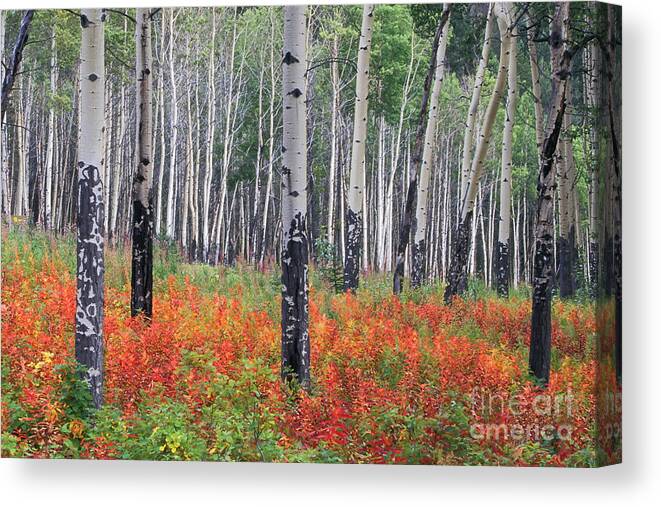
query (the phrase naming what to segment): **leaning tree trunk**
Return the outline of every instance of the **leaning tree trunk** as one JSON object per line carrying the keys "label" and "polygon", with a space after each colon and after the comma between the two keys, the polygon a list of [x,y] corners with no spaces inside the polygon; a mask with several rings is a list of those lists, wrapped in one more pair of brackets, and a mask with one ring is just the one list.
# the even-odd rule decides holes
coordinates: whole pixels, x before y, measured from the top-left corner
{"label": "leaning tree trunk", "polygon": [[104,84],[104,29],[105,13],[100,9],[85,9],[81,11],[82,40],[80,54],[80,112],[78,143],[79,158],[78,165],[77,256],[77,285],[75,325],[76,329],[75,350],[76,360],[85,368],[84,377],[90,387],[94,405],[99,408],[103,401],[104,344],[103,337],[104,271],[104,229],[103,182]]}
{"label": "leaning tree trunk", "polygon": [[448,281],[444,295],[445,302],[450,303],[455,295],[463,293],[467,287],[467,270],[468,256],[472,242],[472,222],[475,202],[494,123],[496,118],[498,107],[503,94],[512,38],[507,21],[506,8],[504,4],[498,3],[494,8],[500,30],[501,46],[499,61],[499,67],[494,88],[486,110],[478,144],[475,151],[468,180],[465,191],[462,197],[459,221],[453,238],[452,253]]}
{"label": "leaning tree trunk", "polygon": [[136,14],[136,129],[136,147],[135,170],[133,185],[132,271],[131,288],[131,312],[132,316],[142,313],[149,319],[152,315],[152,276],[153,254],[153,200],[152,191],[153,171],[152,148],[152,53],[150,15],[150,9],[138,8]]}
{"label": "leaning tree trunk", "polygon": [[548,119],[541,157],[538,184],[538,197],[535,226],[535,243],[530,350],[529,359],[529,367],[531,374],[544,384],[548,383],[550,371],[551,347],[551,306],[554,272],[553,249],[553,195],[555,183],[555,152],[562,129],[566,103],[567,80],[569,73],[569,52],[564,50],[564,43],[569,17],[569,3],[558,2],[551,25],[550,40],[553,77],[551,99],[551,109]]}
{"label": "leaning tree trunk", "polygon": [[308,248],[307,225],[307,171],[305,81],[306,59],[306,37],[305,6],[285,6],[284,11],[284,57],[282,62],[283,96],[282,194],[281,213],[283,230],[281,259],[282,273],[282,376],[285,380],[296,379],[304,389],[310,388],[310,352],[308,328]]}
{"label": "leaning tree trunk", "polygon": [[8,103],[9,95],[13,86],[16,77],[19,73],[19,69],[22,58],[22,54],[28,39],[30,24],[35,12],[34,10],[26,10],[23,16],[12,54],[4,73],[4,77],[2,82],[0,108],[0,120],[4,121],[4,117]]}
{"label": "leaning tree trunk", "polygon": [[461,173],[461,177],[460,196],[463,197],[467,188],[470,174],[472,145],[475,132],[482,87],[490,51],[494,17],[493,10],[493,4],[490,4],[487,14],[487,18],[481,55],[476,72],[472,96],[468,111],[464,133]]}
{"label": "leaning tree trunk", "polygon": [[363,201],[365,174],[365,147],[367,136],[367,120],[369,73],[369,67],[372,31],[374,8],[373,4],[365,4],[363,8],[362,24],[359,45],[354,116],[354,130],[351,159],[350,179],[348,196],[347,200],[345,257],[344,274],[344,289],[354,291],[358,287],[361,250],[363,215]]}
{"label": "leaning tree trunk", "polygon": [[514,38],[510,50],[508,70],[508,87],[507,102],[502,146],[499,218],[496,269],[496,282],[498,294],[506,298],[509,292],[510,258],[509,251],[511,222],[512,158],[512,150],[513,130],[516,110],[517,92],[517,59],[516,28],[513,28],[512,34]]}
{"label": "leaning tree trunk", "polygon": [[432,159],[435,142],[438,119],[438,105],[441,88],[444,77],[445,63],[445,57],[448,35],[448,30],[444,30],[437,51],[433,86],[431,95],[424,141],[423,156],[420,171],[420,182],[418,187],[412,256],[411,283],[412,287],[419,287],[423,282],[426,275],[425,270],[427,255],[426,237],[428,210],[428,193],[430,180]]}
{"label": "leaning tree trunk", "polygon": [[409,243],[418,184],[418,174],[422,164],[423,152],[429,104],[430,89],[436,72],[437,64],[437,56],[442,35],[445,31],[450,12],[449,4],[444,4],[443,12],[439,20],[432,46],[429,68],[423,85],[421,105],[415,136],[415,143],[413,148],[409,180],[404,211],[401,221],[396,256],[396,261],[393,279],[393,293],[397,295],[403,291],[403,283],[406,251]]}

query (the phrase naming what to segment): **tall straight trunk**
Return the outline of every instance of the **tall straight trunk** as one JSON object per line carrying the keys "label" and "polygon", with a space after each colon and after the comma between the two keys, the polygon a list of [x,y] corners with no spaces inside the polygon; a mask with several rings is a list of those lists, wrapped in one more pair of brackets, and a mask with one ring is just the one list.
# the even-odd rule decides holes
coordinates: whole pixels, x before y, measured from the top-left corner
{"label": "tall straight trunk", "polygon": [[157,51],[159,69],[158,82],[158,88],[160,135],[159,165],[155,217],[155,233],[158,237],[162,233],[161,226],[163,214],[163,185],[165,169],[166,146],[165,139],[165,74],[164,70],[165,56],[165,37],[166,9],[161,9],[160,47],[160,51]]}
{"label": "tall straight trunk", "polygon": [[334,245],[335,233],[335,179],[337,168],[338,144],[338,113],[340,106],[340,89],[338,63],[337,62],[339,56],[338,39],[337,34],[333,39],[331,50],[331,87],[332,97],[331,101],[330,150],[328,189],[327,220],[326,228],[327,230],[327,241],[330,245]]}
{"label": "tall straight trunk", "polygon": [[363,207],[365,187],[365,154],[367,135],[367,121],[369,78],[369,67],[374,9],[374,4],[365,4],[363,8],[361,32],[359,42],[354,115],[354,126],[349,183],[349,191],[347,201],[344,276],[344,290],[354,291],[358,288],[363,228]]}
{"label": "tall straight trunk", "polygon": [[203,182],[202,215],[202,258],[204,262],[208,262],[209,258],[210,236],[209,222],[210,214],[211,188],[213,176],[214,151],[216,106],[215,65],[215,43],[216,21],[215,8],[212,7],[212,25],[210,55],[208,65],[208,74],[207,78],[208,82],[207,119],[206,156],[205,170],[205,174]]}
{"label": "tall straight trunk", "polygon": [[599,293],[600,254],[599,245],[601,226],[601,210],[599,200],[601,179],[600,175],[601,149],[600,145],[601,137],[598,133],[601,127],[599,125],[601,121],[603,108],[600,99],[600,84],[603,69],[601,63],[601,51],[597,42],[593,41],[588,47],[587,52],[589,59],[588,71],[585,76],[588,81],[587,88],[587,102],[594,115],[594,124],[590,130],[591,134],[591,160],[589,194],[589,261],[590,284],[592,296],[596,298]]}
{"label": "tall straight trunk", "polygon": [[512,150],[513,130],[516,110],[517,92],[517,62],[516,27],[511,33],[514,38],[510,49],[508,69],[508,85],[507,102],[503,135],[501,162],[500,202],[498,228],[497,262],[496,266],[497,290],[501,296],[507,297],[509,293],[510,263],[510,257],[509,253],[510,239],[512,200],[511,196],[512,186]]}
{"label": "tall straight trunk", "polygon": [[142,313],[149,319],[152,315],[152,295],[153,237],[153,198],[152,191],[153,171],[152,148],[152,53],[150,9],[138,8],[136,12],[136,126],[135,171],[133,179],[133,217],[132,242],[131,316]]}
{"label": "tall straight trunk", "polygon": [[557,2],[549,36],[553,76],[551,96],[551,108],[548,118],[542,153],[538,183],[538,196],[535,221],[535,243],[529,368],[532,375],[544,384],[548,383],[550,371],[551,349],[551,306],[554,272],[553,249],[553,222],[554,218],[553,205],[553,195],[555,184],[555,153],[561,133],[565,113],[567,82],[570,61],[564,46],[569,20],[569,3]]}
{"label": "tall straight trunk", "polygon": [[[234,85],[235,78],[236,34],[236,8],[235,10],[235,19],[229,57],[229,72],[228,76],[229,88],[226,101],[226,110],[223,143],[223,160],[221,172],[220,187],[220,196],[218,210],[216,218],[214,259],[216,263],[220,261],[222,256],[221,247],[222,226],[225,213],[225,208],[227,196],[227,182],[232,152],[232,146],[233,134],[232,129],[235,119],[238,96],[235,92]],[[225,249],[229,246],[225,244]]]}
{"label": "tall straight trunk", "polygon": [[175,76],[174,48],[175,40],[175,12],[173,8],[170,13],[169,30],[170,30],[169,53],[169,70],[172,93],[171,135],[170,144],[170,156],[166,218],[166,236],[170,239],[174,239],[175,235],[175,190],[176,168],[177,141],[179,128],[178,121],[178,107],[177,84]]}
{"label": "tall straight trunk", "polygon": [[428,115],[430,92],[438,64],[437,57],[442,36],[447,30],[447,23],[450,13],[450,4],[444,4],[443,11],[440,17],[433,42],[428,71],[423,86],[421,104],[415,135],[415,144],[412,152],[409,152],[409,161],[412,165],[409,169],[408,187],[406,191],[406,200],[399,232],[399,238],[396,255],[396,263],[393,278],[393,293],[397,295],[402,292],[405,271],[406,253],[409,242],[418,184],[418,174],[421,168],[424,148],[425,134],[428,121]]}
{"label": "tall straight trunk", "polygon": [[[54,147],[55,137],[55,114],[54,103],[49,106],[48,125],[48,134],[46,164],[44,178],[44,210],[43,225],[46,230],[50,230],[52,223],[52,191],[53,175],[54,157],[55,151]],[[52,101],[56,91],[57,71],[57,63],[55,39],[55,29],[53,28],[51,45],[50,74],[50,97]]]}
{"label": "tall straight trunk", "polygon": [[306,87],[305,72],[307,64],[306,55],[306,37],[305,6],[284,6],[284,41],[282,66],[283,126],[282,194],[281,205],[282,233],[281,259],[282,275],[282,359],[281,368],[283,380],[296,379],[305,390],[310,388],[310,349],[308,329],[308,246],[307,223],[307,160],[306,137]]}
{"label": "tall straight trunk", "polygon": [[496,82],[485,115],[480,133],[479,141],[474,154],[470,174],[460,206],[460,216],[455,235],[449,275],[444,297],[445,303],[450,303],[453,297],[464,292],[467,286],[467,277],[466,268],[469,252],[473,243],[471,239],[472,235],[471,227],[478,187],[482,174],[493,127],[497,112],[504,90],[506,74],[509,61],[508,57],[512,39],[507,20],[505,3],[497,3],[494,8],[500,32],[501,46],[499,61],[499,68],[496,78]]}
{"label": "tall straight trunk", "polygon": [[90,388],[94,404],[98,409],[103,403],[104,344],[103,335],[104,291],[104,236],[103,177],[104,91],[105,76],[104,67],[104,29],[105,13],[100,9],[83,9],[80,16],[82,31],[80,55],[80,113],[78,140],[77,237],[77,283],[75,329],[75,359],[85,368],[84,377]]}
{"label": "tall straight trunk", "polygon": [[[426,239],[428,216],[428,198],[429,186],[438,119],[438,103],[445,70],[445,57],[448,35],[448,30],[443,30],[436,56],[435,69],[425,132],[423,153],[420,171],[420,180],[417,191],[415,220],[414,225],[414,234],[412,256],[411,285],[418,288],[424,281],[426,274],[427,250]],[[446,4],[445,8],[450,9]]]}
{"label": "tall straight trunk", "polygon": [[464,131],[463,152],[461,164],[461,175],[460,196],[462,199],[467,190],[470,174],[471,165],[472,145],[474,139],[482,87],[489,56],[494,21],[493,4],[490,4],[488,10],[481,55],[476,72],[471,100],[468,111],[465,130]]}
{"label": "tall straight trunk", "polygon": [[[269,213],[269,207],[271,203],[272,191],[273,169],[273,163],[275,140],[275,97],[276,79],[274,49],[274,44],[270,45],[270,81],[269,122],[269,142],[268,153],[267,180],[264,199],[262,220],[261,237],[259,248],[259,263],[262,265],[265,257],[268,219]],[[271,23],[271,40],[274,41],[275,31],[275,24],[271,9],[270,25]]]}

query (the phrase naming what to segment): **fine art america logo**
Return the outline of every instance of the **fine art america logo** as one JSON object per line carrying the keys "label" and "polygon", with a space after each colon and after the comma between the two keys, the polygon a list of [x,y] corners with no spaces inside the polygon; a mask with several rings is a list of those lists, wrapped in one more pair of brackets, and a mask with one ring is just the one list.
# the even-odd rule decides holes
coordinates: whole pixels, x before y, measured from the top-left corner
{"label": "fine art america logo", "polygon": [[[471,412],[475,419],[470,426],[470,436],[476,440],[521,442],[528,441],[540,442],[558,440],[572,441],[574,428],[573,417],[575,400],[571,388],[566,392],[553,394],[540,393],[531,397],[519,394],[501,393],[494,393],[482,387],[474,387],[471,396]],[[608,392],[598,397],[598,408],[604,416],[604,431],[612,438],[620,438],[621,393]]]}

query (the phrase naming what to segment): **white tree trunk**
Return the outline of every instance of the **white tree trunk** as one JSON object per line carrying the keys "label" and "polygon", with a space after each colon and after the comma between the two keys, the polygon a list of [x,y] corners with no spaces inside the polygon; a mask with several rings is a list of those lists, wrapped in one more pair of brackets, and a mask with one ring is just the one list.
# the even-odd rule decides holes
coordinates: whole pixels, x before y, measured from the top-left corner
{"label": "white tree trunk", "polygon": [[440,39],[436,59],[436,66],[432,88],[425,132],[423,153],[420,170],[420,178],[417,192],[413,247],[412,253],[413,257],[413,266],[411,283],[415,287],[420,285],[424,280],[427,248],[425,242],[427,227],[429,185],[436,138],[436,133],[438,121],[438,103],[445,70],[445,58],[449,29],[444,29]]}
{"label": "white tree trunk", "polygon": [[153,76],[150,9],[137,8],[135,36],[136,42],[136,143],[133,182],[132,271],[131,290],[131,312],[133,316],[143,312],[148,319],[152,316],[153,214],[153,198],[152,193],[153,171],[152,134],[153,117],[152,102],[152,84]]}
{"label": "white tree trunk", "polygon": [[176,159],[177,151],[177,142],[179,126],[178,123],[178,105],[177,86],[174,63],[175,25],[175,12],[172,8],[170,15],[169,27],[170,31],[169,62],[169,70],[172,93],[171,135],[170,144],[170,157],[166,219],[166,234],[169,239],[174,239],[175,235],[175,218],[174,214],[175,202]]}
{"label": "white tree trunk", "polygon": [[[508,84],[507,101],[502,146],[501,163],[500,201],[498,228],[497,265],[497,288],[500,295],[507,296],[509,291],[510,256],[509,251],[511,231],[512,187],[512,152],[513,130],[515,118],[517,97],[517,63],[516,26],[512,30],[512,41],[510,48],[508,67]],[[512,25],[511,14],[508,10],[509,25]]]}
{"label": "white tree trunk", "polygon": [[363,208],[365,188],[365,148],[367,137],[369,69],[374,8],[374,4],[365,4],[363,8],[361,32],[359,41],[354,116],[354,126],[349,183],[349,189],[347,201],[347,223],[346,250],[344,272],[344,290],[355,290],[358,286],[363,229]]}
{"label": "white tree trunk", "polygon": [[494,7],[491,3],[488,10],[481,55],[477,68],[473,87],[473,91],[469,107],[464,134],[463,155],[461,169],[461,186],[460,195],[463,200],[468,186],[471,166],[472,147],[476,126],[476,122],[482,87],[490,50],[494,16],[493,11]]}
{"label": "white tree trunk", "polygon": [[282,374],[284,379],[295,378],[306,390],[310,384],[310,356],[308,326],[308,247],[307,224],[307,162],[306,129],[306,88],[305,71],[307,66],[305,44],[306,37],[305,6],[285,6],[284,11],[284,41],[282,70],[283,82],[283,143],[281,216],[283,229],[281,261],[282,267]]}
{"label": "white tree trunk", "polygon": [[99,407],[103,401],[103,351],[104,257],[103,253],[104,243],[103,173],[104,93],[104,27],[105,13],[100,9],[86,9],[81,11],[82,38],[80,54],[80,112],[78,143],[77,283],[76,306],[76,332],[75,349],[77,361],[85,367],[85,378],[90,387],[95,406]]}

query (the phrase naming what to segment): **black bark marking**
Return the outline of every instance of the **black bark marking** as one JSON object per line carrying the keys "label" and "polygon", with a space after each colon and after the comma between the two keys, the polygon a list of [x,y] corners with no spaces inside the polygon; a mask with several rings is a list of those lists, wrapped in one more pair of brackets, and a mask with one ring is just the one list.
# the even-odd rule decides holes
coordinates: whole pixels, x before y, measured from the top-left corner
{"label": "black bark marking", "polygon": [[[131,316],[142,314],[149,320],[152,316],[152,301],[153,279],[152,271],[153,263],[153,209],[152,198],[150,194],[147,208],[137,198],[133,202],[132,254],[131,303]],[[140,173],[135,177],[145,179]]]}
{"label": "black bark marking", "polygon": [[296,88],[294,89],[287,94],[290,95],[291,95],[295,98],[299,98],[302,94],[301,90],[298,88]]}
{"label": "black bark marking", "polygon": [[104,211],[102,186],[101,173],[95,165],[88,165],[78,170],[77,237],[77,294],[75,324],[75,356],[78,363],[84,367],[83,378],[89,385],[94,404],[98,409],[103,403],[104,344],[103,337],[104,293],[104,270],[103,239]]}
{"label": "black bark marking", "polygon": [[89,20],[86,15],[82,14],[80,16],[80,22],[81,26],[83,29],[89,27],[90,23]]}
{"label": "black bark marking", "polygon": [[288,65],[295,63],[299,63],[299,60],[289,52],[287,52],[284,57],[282,62]]}
{"label": "black bark marking", "polygon": [[297,380],[304,389],[310,389],[310,349],[308,329],[308,247],[306,217],[298,212],[291,222],[282,254],[281,264],[282,268],[282,323],[281,374],[284,381]]}
{"label": "black bark marking", "polygon": [[359,270],[361,254],[362,238],[362,212],[356,213],[349,207],[347,207],[346,216],[345,243],[344,290],[347,291],[355,292],[359,285]]}
{"label": "black bark marking", "polygon": [[509,245],[506,243],[501,243],[500,240],[497,244],[496,275],[496,285],[498,294],[502,297],[508,297],[509,293],[510,264],[509,259]]}
{"label": "black bark marking", "polygon": [[411,284],[412,287],[417,288],[422,285],[426,277],[426,271],[425,267],[426,259],[426,243],[424,239],[418,242],[413,241],[412,248]]}
{"label": "black bark marking", "polygon": [[467,213],[466,218],[458,224],[453,240],[452,254],[448,276],[448,282],[444,294],[444,300],[446,304],[450,304],[455,296],[464,293],[467,287],[467,267],[470,239],[470,233],[473,210]]}
{"label": "black bark marking", "polygon": [[93,73],[89,75],[88,78],[90,81],[95,82],[98,78],[99,77],[95,74]]}

